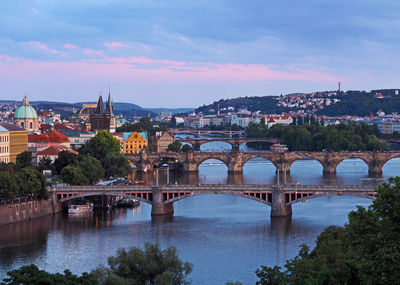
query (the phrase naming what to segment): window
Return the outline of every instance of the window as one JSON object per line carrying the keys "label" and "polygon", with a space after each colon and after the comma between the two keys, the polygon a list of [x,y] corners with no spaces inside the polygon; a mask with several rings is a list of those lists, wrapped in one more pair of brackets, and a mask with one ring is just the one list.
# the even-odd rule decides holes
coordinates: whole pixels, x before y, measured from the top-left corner
{"label": "window", "polygon": [[30,122],[30,129],[33,129],[33,122]]}

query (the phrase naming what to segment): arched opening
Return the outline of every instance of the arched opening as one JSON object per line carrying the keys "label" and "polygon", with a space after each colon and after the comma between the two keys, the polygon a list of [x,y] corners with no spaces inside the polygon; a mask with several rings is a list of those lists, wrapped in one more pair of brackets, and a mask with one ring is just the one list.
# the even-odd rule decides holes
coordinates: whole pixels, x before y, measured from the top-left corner
{"label": "arched opening", "polygon": [[400,157],[399,157],[388,160],[386,163],[385,163],[382,169],[383,174],[383,178],[386,179],[389,177],[399,176],[400,164]]}
{"label": "arched opening", "polygon": [[181,139],[193,139],[197,137],[194,134],[190,133],[186,133],[182,132],[184,133],[176,133],[174,134],[174,138],[178,140]]}
{"label": "arched opening", "polygon": [[368,177],[368,166],[366,162],[360,158],[347,158],[340,162],[336,169],[336,179],[338,184],[359,185],[365,184],[374,179],[375,178]]}
{"label": "arched opening", "polygon": [[241,144],[239,148],[243,151],[246,152],[260,152],[270,151],[270,147],[271,147],[273,143],[269,142],[261,141],[253,140],[255,141],[246,142]]}
{"label": "arched opening", "polygon": [[287,176],[287,183],[296,184],[314,185],[323,184],[323,167],[321,163],[317,160],[310,157],[306,157],[301,159],[294,161],[290,167],[290,175]]}
{"label": "arched opening", "polygon": [[207,159],[200,163],[198,167],[199,172],[198,173],[199,179],[199,183],[206,184],[226,184],[228,181],[228,168],[226,164],[222,161],[217,159]]}
{"label": "arched opening", "polygon": [[276,168],[274,164],[270,160],[260,157],[256,157],[247,161],[243,166],[243,183],[248,184],[274,184],[276,179]]}
{"label": "arched opening", "polygon": [[202,151],[209,152],[230,152],[232,149],[232,145],[226,142],[220,141],[211,141],[213,142],[208,142],[204,143],[200,146],[200,150]]}

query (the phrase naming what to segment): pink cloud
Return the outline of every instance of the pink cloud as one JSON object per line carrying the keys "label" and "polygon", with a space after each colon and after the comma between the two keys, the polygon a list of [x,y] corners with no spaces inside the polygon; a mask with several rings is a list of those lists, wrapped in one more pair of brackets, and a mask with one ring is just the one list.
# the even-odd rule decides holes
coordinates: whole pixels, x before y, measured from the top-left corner
{"label": "pink cloud", "polygon": [[288,68],[285,70],[278,70],[270,66],[259,64],[244,64],[232,63],[222,64],[198,62],[197,63],[189,62],[166,60],[158,60],[145,57],[111,58],[106,58],[101,51],[93,50],[85,50],[85,53],[91,56],[99,56],[103,58],[95,60],[95,59],[77,62],[40,62],[0,56],[3,61],[0,60],[0,75],[5,78],[11,77],[20,78],[28,77],[33,78],[39,77],[48,78],[56,77],[59,78],[68,78],[72,80],[78,79],[114,79],[119,81],[132,82],[144,82],[155,83],[159,82],[178,83],[184,83],[191,82],[195,83],[236,82],[256,82],[269,80],[292,81],[327,82],[336,82],[339,77],[333,74],[316,70]]}
{"label": "pink cloud", "polygon": [[74,50],[78,47],[75,45],[66,43],[64,46],[64,47],[68,49],[73,49]]}
{"label": "pink cloud", "polygon": [[105,57],[102,50],[85,49],[84,49],[84,53],[92,57],[103,57],[103,58]]}
{"label": "pink cloud", "polygon": [[48,46],[47,45],[37,41],[29,41],[29,44],[37,47],[40,49],[53,54],[57,54],[61,52],[58,51],[53,49],[48,48]]}
{"label": "pink cloud", "polygon": [[124,44],[119,42],[105,42],[104,45],[109,48],[127,47],[128,46]]}

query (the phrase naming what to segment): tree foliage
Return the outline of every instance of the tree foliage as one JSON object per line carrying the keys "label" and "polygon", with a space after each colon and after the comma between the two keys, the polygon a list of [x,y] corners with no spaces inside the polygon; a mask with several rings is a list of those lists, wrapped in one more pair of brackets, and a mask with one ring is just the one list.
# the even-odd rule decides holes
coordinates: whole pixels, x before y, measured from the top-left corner
{"label": "tree foliage", "polygon": [[278,124],[274,125],[268,130],[265,125],[261,124],[251,123],[246,130],[247,136],[253,138],[276,138],[280,139],[281,143],[286,144],[291,151],[321,151],[325,149],[332,151],[377,151],[388,150],[388,146],[377,138],[381,135],[376,125],[358,124],[345,124],[325,126],[314,124],[310,124],[285,126]]}
{"label": "tree foliage", "polygon": [[31,167],[32,165],[32,153],[28,151],[25,151],[17,155],[16,160],[16,165],[17,169],[21,169],[27,167]]}
{"label": "tree foliage", "polygon": [[113,152],[120,152],[121,146],[119,140],[115,138],[110,134],[106,131],[102,130],[97,133],[95,137],[92,138],[88,141],[79,149],[79,153],[83,155],[90,155],[101,161],[108,153]]}
{"label": "tree foliage", "polygon": [[93,274],[84,273],[80,276],[72,274],[69,270],[65,270],[63,274],[59,273],[52,274],[40,269],[35,265],[31,264],[32,265],[22,266],[21,268],[8,272],[8,277],[3,279],[5,285],[35,285],[39,284],[44,285],[60,284],[61,285],[95,285],[99,282],[95,279]]}
{"label": "tree foliage", "polygon": [[57,173],[61,174],[62,169],[66,166],[73,163],[77,160],[77,155],[69,151],[64,150],[60,152],[59,151],[58,157],[54,162],[54,163]]}
{"label": "tree foliage", "polygon": [[396,284],[400,278],[400,236],[400,177],[392,178],[378,188],[379,197],[368,208],[358,207],[356,211],[349,212],[349,223],[342,227],[332,226],[328,228],[318,236],[315,247],[311,252],[307,246],[302,246],[298,256],[286,263],[284,272],[278,267],[271,268],[263,266],[255,272],[259,278],[258,285],[270,284]]}
{"label": "tree foliage", "polygon": [[157,244],[146,243],[144,250],[133,246],[130,250],[120,249],[117,251],[117,255],[108,259],[109,268],[100,268],[94,272],[101,284],[146,284],[150,285],[157,284],[169,284],[173,285],[186,284],[190,284],[188,277],[192,270],[192,266],[190,263],[181,261],[177,254],[176,247],[170,247],[162,251]]}
{"label": "tree foliage", "polygon": [[132,169],[127,158],[122,154],[118,152],[111,152],[113,153],[108,153],[104,159],[103,158],[103,163],[105,171],[105,176],[108,177],[124,177],[131,173]]}

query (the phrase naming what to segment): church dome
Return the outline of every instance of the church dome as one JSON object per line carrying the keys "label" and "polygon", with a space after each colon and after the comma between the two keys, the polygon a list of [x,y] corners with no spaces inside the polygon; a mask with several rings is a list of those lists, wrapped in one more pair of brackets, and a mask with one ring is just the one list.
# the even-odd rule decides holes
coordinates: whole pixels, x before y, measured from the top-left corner
{"label": "church dome", "polygon": [[14,117],[14,119],[36,119],[38,118],[36,110],[31,106],[29,105],[29,101],[26,96],[25,96],[23,100],[23,105],[18,107],[15,112]]}

